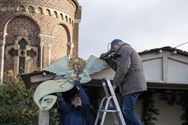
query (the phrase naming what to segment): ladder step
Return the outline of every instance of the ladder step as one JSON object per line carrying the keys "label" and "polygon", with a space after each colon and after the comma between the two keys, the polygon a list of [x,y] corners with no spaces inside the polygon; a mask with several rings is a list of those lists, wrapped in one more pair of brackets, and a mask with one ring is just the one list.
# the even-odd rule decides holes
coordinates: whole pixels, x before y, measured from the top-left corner
{"label": "ladder step", "polygon": [[120,112],[117,110],[100,110],[100,112]]}

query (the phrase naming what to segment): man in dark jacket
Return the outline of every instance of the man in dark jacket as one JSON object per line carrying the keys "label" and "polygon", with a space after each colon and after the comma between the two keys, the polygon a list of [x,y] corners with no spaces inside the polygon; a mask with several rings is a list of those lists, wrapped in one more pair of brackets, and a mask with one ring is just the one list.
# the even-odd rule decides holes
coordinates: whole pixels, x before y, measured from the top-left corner
{"label": "man in dark jacket", "polygon": [[[115,50],[115,56],[112,57],[114,58],[109,58],[105,59],[106,61],[112,68],[115,72],[115,75],[113,81],[113,88],[115,89],[118,87],[122,96],[121,108],[125,119],[126,125],[142,125],[141,121],[140,120],[134,111],[136,102],[140,93],[147,90],[146,80],[145,79],[142,64],[142,62],[137,52],[128,44],[119,39],[116,39],[111,42],[111,49]],[[104,59],[102,54],[101,58],[103,58]]]}
{"label": "man in dark jacket", "polygon": [[62,115],[62,119],[60,125],[88,125],[88,120],[90,115],[89,111],[90,107],[89,109],[90,104],[89,103],[89,99],[81,85],[79,81],[76,81],[75,84],[78,89],[78,93],[73,97],[71,99],[71,105],[67,104],[63,98],[64,97],[61,97],[58,103],[59,103],[59,107],[61,115]]}

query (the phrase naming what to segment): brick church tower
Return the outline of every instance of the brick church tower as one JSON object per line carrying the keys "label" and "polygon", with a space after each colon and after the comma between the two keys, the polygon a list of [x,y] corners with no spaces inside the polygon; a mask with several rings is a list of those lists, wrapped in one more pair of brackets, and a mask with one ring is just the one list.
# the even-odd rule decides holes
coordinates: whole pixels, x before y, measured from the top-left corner
{"label": "brick church tower", "polygon": [[60,58],[66,55],[73,57],[78,56],[78,37],[79,23],[81,19],[81,8],[76,0],[0,0],[0,70],[0,82],[3,83],[3,76],[4,72],[12,70],[17,73],[26,73],[35,71],[43,68],[58,60]]}

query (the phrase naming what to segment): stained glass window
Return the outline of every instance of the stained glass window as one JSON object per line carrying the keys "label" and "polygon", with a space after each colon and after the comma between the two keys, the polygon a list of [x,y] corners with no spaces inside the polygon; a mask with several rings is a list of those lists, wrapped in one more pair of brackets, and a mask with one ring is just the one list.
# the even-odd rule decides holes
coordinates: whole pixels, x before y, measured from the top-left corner
{"label": "stained glass window", "polygon": [[17,71],[20,73],[25,73],[26,71],[26,62],[27,60],[25,59],[36,59],[37,57],[37,47],[29,45],[28,46],[28,41],[25,39],[23,38],[19,40],[18,43],[19,44],[14,45],[10,45],[6,48],[10,48],[8,50],[8,55],[9,53],[10,57],[15,57],[13,58],[17,57],[15,58],[20,60],[18,60],[18,64],[17,66],[19,70]]}
{"label": "stained glass window", "polygon": [[26,49],[26,47],[27,43],[25,39],[21,39],[18,43],[20,45],[20,49]]}
{"label": "stained glass window", "polygon": [[25,71],[25,57],[19,57],[19,73],[24,73]]}

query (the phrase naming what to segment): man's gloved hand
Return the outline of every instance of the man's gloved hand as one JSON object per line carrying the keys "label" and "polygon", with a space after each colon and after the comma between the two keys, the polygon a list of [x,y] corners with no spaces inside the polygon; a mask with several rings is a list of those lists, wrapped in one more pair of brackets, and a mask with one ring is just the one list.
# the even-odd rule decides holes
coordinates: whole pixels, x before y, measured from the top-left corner
{"label": "man's gloved hand", "polygon": [[79,80],[75,80],[74,83],[77,87],[78,86],[80,85],[80,81]]}
{"label": "man's gloved hand", "polygon": [[117,86],[113,85],[113,89],[116,90]]}
{"label": "man's gloved hand", "polygon": [[115,93],[119,93],[119,87],[114,85],[112,80],[112,86],[115,92]]}
{"label": "man's gloved hand", "polygon": [[80,89],[81,85],[79,80],[75,80],[74,83],[78,90]]}
{"label": "man's gloved hand", "polygon": [[106,53],[102,53],[99,58],[103,60],[104,60],[108,59],[106,57]]}
{"label": "man's gloved hand", "polygon": [[115,54],[115,50],[114,49],[110,49],[108,52],[104,53],[103,52],[100,56],[100,59],[105,60],[105,61],[109,59],[110,58],[112,58]]}

